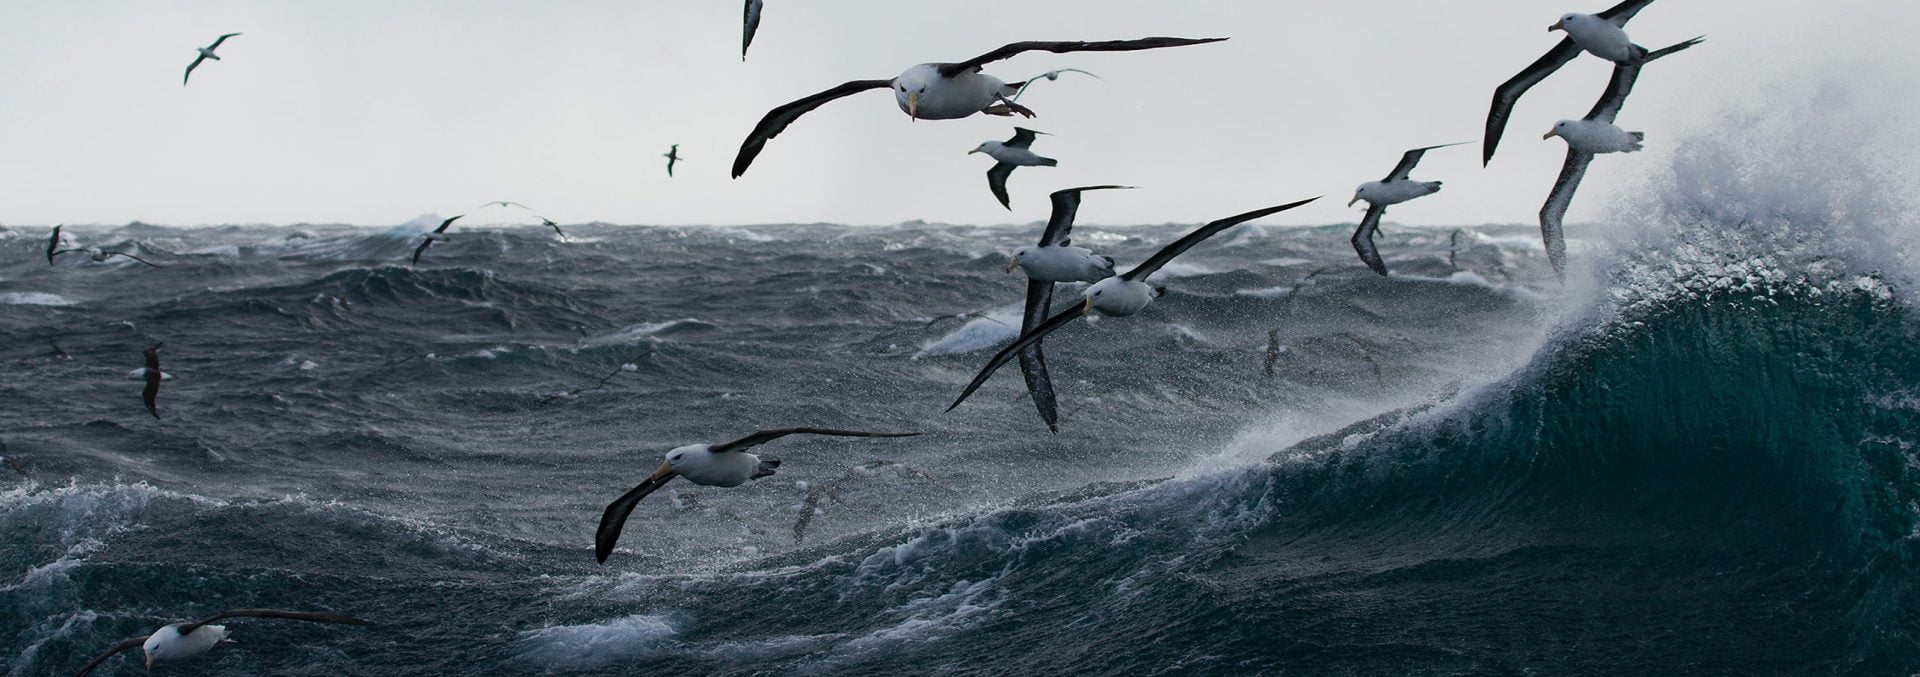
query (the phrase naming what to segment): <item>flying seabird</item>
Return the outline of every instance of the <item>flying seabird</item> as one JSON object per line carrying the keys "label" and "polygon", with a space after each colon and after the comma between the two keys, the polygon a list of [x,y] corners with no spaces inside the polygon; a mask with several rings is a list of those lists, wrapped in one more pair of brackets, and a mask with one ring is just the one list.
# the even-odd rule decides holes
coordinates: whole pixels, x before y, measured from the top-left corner
{"label": "flying seabird", "polygon": [[667,168],[667,172],[670,178],[673,176],[673,170],[676,163],[681,159],[677,153],[678,144],[674,144],[670,147],[670,151],[662,156],[668,159]]}
{"label": "flying seabird", "polygon": [[994,355],[946,411],[951,411],[981,386],[998,368],[1047,335],[1091,311],[1114,317],[1130,316],[1146,308],[1163,290],[1149,285],[1144,280],[1176,257],[1210,237],[1242,223],[1297,207],[1315,201],[1318,197],[1244,213],[1209,223],[1166,246],[1128,272],[1096,282],[1086,290],[1084,302],[1057,314],[1023,333],[1010,344]]}
{"label": "flying seabird", "polygon": [[556,233],[556,234],[566,240],[566,235],[556,223],[546,217],[535,214],[535,217],[541,219],[544,226],[552,228]]}
{"label": "flying seabird", "polygon": [[1091,72],[1075,68],[1065,68],[1048,71],[1022,82],[1019,90],[1012,98],[1015,102],[1034,83],[1042,79],[1050,81],[1057,81],[1061,74],[1070,72],[1083,74],[1099,80],[1105,79]]}
{"label": "flying seabird", "polygon": [[[1483,148],[1483,164],[1490,163],[1515,103],[1528,90],[1585,51],[1620,65],[1636,65],[1651,60],[1649,51],[1632,43],[1623,29],[1626,23],[1654,0],[1627,0],[1594,15],[1572,13],[1564,15],[1547,30],[1567,32],[1567,37],[1539,59],[1496,88],[1486,126]],[[1658,53],[1670,53],[1698,43],[1702,38],[1694,39],[1663,49]]]}
{"label": "flying seabird", "polygon": [[1349,204],[1363,200],[1368,201],[1370,206],[1351,239],[1352,246],[1370,269],[1384,277],[1388,271],[1373,240],[1374,233],[1387,207],[1438,192],[1442,186],[1441,181],[1421,182],[1410,180],[1409,175],[1426,151],[1466,143],[1462,142],[1418,148],[1406,151],[1400,161],[1385,179],[1361,184]]}
{"label": "flying seabird", "polygon": [[171,378],[161,370],[158,353],[163,343],[158,342],[143,350],[145,364],[144,368],[135,371],[130,376],[136,374],[145,381],[142,397],[146,408],[156,420],[160,418],[157,409],[157,396],[162,381]]}
{"label": "flying seabird", "polygon": [[1654,52],[1632,65],[1616,65],[1608,87],[1591,111],[1582,120],[1560,120],[1542,139],[1560,136],[1568,145],[1568,156],[1540,214],[1542,233],[1549,260],[1556,273],[1564,274],[1565,254],[1563,219],[1577,188],[1594,156],[1603,153],[1641,151],[1644,133],[1626,131],[1613,124],[1633,87],[1641,68],[1648,62],[1685,49],[1698,42],[1690,41]]}
{"label": "flying seabird", "polygon": [[436,229],[424,235],[424,239],[418,246],[413,254],[412,263],[416,266],[423,252],[434,242],[447,239],[444,233],[453,222],[463,217],[465,215],[457,215],[443,221]]}
{"label": "flying seabird", "polygon": [[484,208],[492,206],[509,207],[518,207],[531,213],[531,209],[523,204],[512,201],[491,201],[483,204],[476,208]]}
{"label": "flying seabird", "polygon": [[54,263],[54,259],[58,254],[67,252],[72,249],[64,250],[59,249],[62,243],[61,232],[63,225],[58,225],[54,228],[45,248],[46,258],[51,267]]}
{"label": "flying seabird", "polygon": [[890,79],[856,80],[769,110],[744,141],[732,167],[732,177],[741,177],[769,140],[778,135],[802,115],[836,99],[872,89],[892,88],[899,108],[911,118],[935,120],[966,118],[977,113],[1033,116],[1034,112],[1008,99],[1019,91],[1021,84],[1010,84],[980,72],[983,65],[1030,51],[1062,53],[1086,51],[1133,51],[1217,42],[1228,38],[1197,39],[1157,37],[1131,40],[1088,42],[1014,42],[964,62],[919,64]]}
{"label": "flying seabird", "polygon": [[1057,160],[1040,156],[1031,151],[1030,147],[1037,135],[1046,133],[1017,127],[1012,138],[1004,142],[991,140],[982,143],[967,154],[983,153],[997,161],[987,173],[990,190],[1005,208],[1011,209],[1005,183],[1015,168],[1023,166],[1057,166]]}
{"label": "flying seabird", "polygon": [[198,55],[195,59],[187,68],[183,77],[183,86],[185,86],[195,68],[208,59],[221,60],[215,51],[226,39],[241,35],[241,33],[232,33],[219,36],[211,45],[203,48],[197,48]]}
{"label": "flying seabird", "polygon": [[643,482],[607,506],[596,532],[596,558],[603,564],[613,551],[626,521],[638,502],[677,476],[685,476],[689,481],[702,486],[736,487],[749,481],[773,475],[780,464],[779,460],[765,459],[745,451],[750,448],[792,434],[804,434],[857,437],[909,437],[920,433],[880,433],[804,427],[764,430],[734,441],[719,445],[696,444],[679,447],[667,452],[664,462]]}
{"label": "flying seabird", "polygon": [[374,625],[369,621],[337,614],[266,609],[232,609],[197,622],[167,624],[148,636],[125,639],[92,660],[75,673],[75,677],[84,677],[108,659],[120,653],[137,647],[143,650],[149,672],[155,662],[172,662],[197,657],[220,645],[233,642],[224,626],[210,624],[223,619],[251,617],[366,626]]}
{"label": "flying seabird", "polygon": [[56,339],[49,337],[48,342],[56,355],[61,359],[70,361],[73,360],[72,356],[59,345]]}
{"label": "flying seabird", "polygon": [[[1029,278],[1020,331],[1024,335],[1049,317],[1054,286],[1058,282],[1097,282],[1115,275],[1113,258],[1093,254],[1089,249],[1070,246],[1071,231],[1084,190],[1131,189],[1127,186],[1103,185],[1065,189],[1051,193],[1052,213],[1037,245],[1017,248],[1006,267],[1009,273],[1018,266]],[[1058,414],[1055,393],[1046,368],[1040,343],[1037,339],[1031,346],[1018,354],[1023,376],[1038,413],[1051,432],[1057,433]]]}
{"label": "flying seabird", "polygon": [[46,255],[49,265],[53,265],[56,256],[67,253],[87,253],[93,262],[105,262],[113,256],[122,256],[152,267],[158,268],[163,267],[126,252],[114,251],[108,251],[95,247],[72,247],[64,249],[58,248],[64,243],[61,232],[62,226],[56,225],[48,241],[46,249]]}
{"label": "flying seabird", "polygon": [[746,0],[744,8],[742,50],[742,61],[746,61],[746,55],[760,22],[763,5],[763,0]]}

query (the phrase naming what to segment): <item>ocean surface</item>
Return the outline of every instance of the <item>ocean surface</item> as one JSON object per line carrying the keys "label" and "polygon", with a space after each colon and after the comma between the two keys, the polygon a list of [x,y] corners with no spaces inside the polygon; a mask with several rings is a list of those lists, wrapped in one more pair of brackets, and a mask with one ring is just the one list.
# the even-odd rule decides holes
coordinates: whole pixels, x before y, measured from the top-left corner
{"label": "ocean surface", "polygon": [[[116,640],[235,606],[333,610],[377,621],[371,629],[242,619],[228,624],[239,643],[158,674],[228,675],[669,674],[1912,674],[1920,660],[1920,332],[1911,270],[1912,214],[1654,204],[1574,231],[1576,267],[1563,284],[1551,273],[1532,227],[1384,228],[1390,279],[1366,271],[1346,243],[1351,227],[1242,227],[1193,250],[1163,272],[1169,293],[1142,315],[1072,325],[1046,342],[1063,415],[1059,435],[1046,433],[1011,368],[953,413],[941,411],[1016,324],[1024,281],[1000,266],[1039,226],[570,227],[567,241],[540,227],[472,220],[410,267],[405,260],[433,217],[390,227],[69,228],[75,242],[130,249],[165,268],[68,256],[46,265],[43,225],[0,229],[0,661],[5,675],[67,674]],[[789,437],[756,450],[785,462],[778,475],[734,490],[671,485],[641,504],[609,563],[595,564],[592,532],[604,505],[646,476],[668,448],[796,424],[927,433],[898,441]],[[1088,226],[1074,238],[1130,265],[1191,226]],[[140,405],[141,349],[158,340],[167,373],[157,422]],[[97,674],[141,675],[137,651]]]}

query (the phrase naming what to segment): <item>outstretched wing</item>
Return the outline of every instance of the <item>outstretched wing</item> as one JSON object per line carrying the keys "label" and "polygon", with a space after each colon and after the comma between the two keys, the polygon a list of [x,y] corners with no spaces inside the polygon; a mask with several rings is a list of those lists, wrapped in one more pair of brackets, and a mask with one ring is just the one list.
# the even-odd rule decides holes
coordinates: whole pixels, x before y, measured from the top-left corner
{"label": "outstretched wing", "polygon": [[158,268],[162,267],[139,257],[128,253],[116,251],[106,251],[102,253],[108,256],[122,256],[152,267]]}
{"label": "outstretched wing", "polygon": [[712,453],[738,452],[792,434],[804,434],[855,437],[903,437],[916,436],[922,434],[917,432],[905,433],[870,432],[806,427],[788,428],[764,430],[731,442],[710,447]]}
{"label": "outstretched wing", "polygon": [[1051,317],[1045,321],[1025,331],[1010,344],[995,354],[982,368],[946,411],[950,411],[957,407],[976,391],[1002,366],[1013,359],[1028,347],[1036,344],[1047,335],[1065,326],[1086,313],[1091,304],[1082,302]]}
{"label": "outstretched wing", "polygon": [[1595,121],[1605,122],[1610,124],[1614,122],[1634,84],[1640,69],[1639,66],[1616,65],[1606,90],[1584,119]]}
{"label": "outstretched wing", "polygon": [[451,224],[464,216],[463,213],[446,219],[432,232],[437,233],[444,233],[449,228]]}
{"label": "outstretched wing", "polygon": [[656,474],[621,496],[606,507],[596,532],[596,557],[598,562],[604,563],[612,552],[627,520],[634,509],[641,500],[669,482],[678,475],[669,471],[663,474]]}
{"label": "outstretched wing", "polygon": [[233,33],[229,34],[224,34],[218,37],[207,49],[211,50],[215,50],[226,40],[232,37],[241,35],[241,33]]}
{"label": "outstretched wing", "polygon": [[56,225],[48,241],[46,248],[46,254],[48,262],[50,266],[54,264],[54,259],[57,254],[62,253],[57,249],[61,239],[61,230],[64,225]]}
{"label": "outstretched wing", "polygon": [[1622,27],[1640,11],[1650,4],[1654,0],[1627,0],[1597,14],[1601,18],[1607,19],[1616,25]]}
{"label": "outstretched wing", "polygon": [[183,87],[187,84],[194,69],[206,59],[204,53],[196,56],[195,60],[187,67],[184,75],[183,76]]}
{"label": "outstretched wing", "polygon": [[[1038,413],[1051,432],[1057,433],[1058,412],[1055,393],[1045,363],[1041,343],[1036,340],[1031,346],[1019,353],[1021,368],[1030,396],[1036,407]],[[1054,283],[1035,280],[1029,280],[1021,330],[1024,334],[1045,320],[1050,309]]]}
{"label": "outstretched wing", "polygon": [[1389,175],[1382,182],[1390,182],[1408,179],[1411,171],[1415,168],[1426,152],[1431,150],[1464,144],[1469,142],[1456,142],[1413,149],[1405,152],[1402,158]]}
{"label": "outstretched wing", "polygon": [[1200,39],[1165,37],[1151,37],[1133,40],[1101,41],[1090,42],[1072,41],[1057,42],[1035,41],[1018,42],[1009,44],[964,62],[939,65],[939,75],[950,78],[979,68],[985,64],[1004,59],[1029,51],[1044,51],[1056,53],[1091,51],[1134,51],[1201,44],[1223,41],[1229,38],[1206,38]]}
{"label": "outstretched wing", "polygon": [[1003,144],[1003,146],[1023,149],[1030,148],[1031,144],[1035,141],[1039,132],[1021,127],[1016,127],[1014,136]]}
{"label": "outstretched wing", "polygon": [[1565,254],[1566,249],[1563,230],[1563,220],[1581,180],[1594,156],[1590,154],[1569,149],[1567,158],[1552,190],[1540,213],[1540,218],[1543,240],[1551,264],[1557,273],[1564,274]]}
{"label": "outstretched wing", "polygon": [[1382,276],[1386,276],[1388,271],[1373,239],[1375,233],[1386,208],[1382,205],[1373,205],[1368,210],[1351,238],[1351,243],[1361,259],[1370,269]]}
{"label": "outstretched wing", "polygon": [[200,627],[223,619],[246,617],[269,618],[350,625],[371,626],[373,622],[345,615],[319,612],[308,612],[258,608],[244,608],[224,611],[201,621],[182,625],[177,628],[178,632],[183,635],[189,634]]}
{"label": "outstretched wing", "polygon": [[420,259],[422,254],[434,241],[430,238],[425,238],[420,244],[413,253],[412,260],[412,264],[417,265]]}
{"label": "outstretched wing", "polygon": [[1010,200],[1006,185],[1008,179],[1017,166],[1011,163],[997,163],[988,170],[986,174],[990,190],[997,200],[1006,208],[1010,210]]}
{"label": "outstretched wing", "polygon": [[746,55],[760,23],[763,0],[745,0],[743,26],[742,61],[746,61]]}
{"label": "outstretched wing", "polygon": [[122,652],[141,647],[149,636],[142,636],[123,640],[112,647],[105,652],[97,656],[77,671],[74,677],[84,677],[108,659]]}
{"label": "outstretched wing", "polygon": [[1483,165],[1489,163],[1498,145],[1514,106],[1523,94],[1576,57],[1580,50],[1570,37],[1563,40],[1544,55],[1517,74],[1496,88],[1487,121],[1483,143]]}
{"label": "outstretched wing", "polygon": [[1251,211],[1209,223],[1163,248],[1145,261],[1121,276],[1124,280],[1135,281],[1144,279],[1179,255],[1208,238],[1241,223],[1298,207],[1319,199],[1315,197],[1278,206]]}
{"label": "outstretched wing", "polygon": [[1048,223],[1039,242],[1039,246],[1064,246],[1070,243],[1071,230],[1075,220],[1083,191],[1113,189],[1131,189],[1131,186],[1108,185],[1099,185],[1063,189],[1050,194],[1052,209]]}
{"label": "outstretched wing", "polygon": [[830,101],[864,91],[890,87],[893,80],[860,80],[847,82],[833,88],[772,109],[760,121],[744,141],[733,165],[732,176],[737,178],[743,175],[754,159],[762,150],[768,141],[778,135],[802,115],[813,110]]}

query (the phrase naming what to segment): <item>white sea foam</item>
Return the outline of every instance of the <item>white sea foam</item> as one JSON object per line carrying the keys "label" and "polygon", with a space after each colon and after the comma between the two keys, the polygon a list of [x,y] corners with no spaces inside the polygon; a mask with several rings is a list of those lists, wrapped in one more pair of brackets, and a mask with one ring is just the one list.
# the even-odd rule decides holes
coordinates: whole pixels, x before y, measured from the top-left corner
{"label": "white sea foam", "polygon": [[68,298],[56,294],[41,292],[9,292],[0,294],[0,304],[7,305],[65,306],[75,305],[76,302]]}
{"label": "white sea foam", "polygon": [[929,357],[970,353],[995,347],[1009,342],[1018,336],[1022,307],[1011,305],[989,311],[986,316],[973,319],[939,339],[926,345],[914,355],[914,359]]}

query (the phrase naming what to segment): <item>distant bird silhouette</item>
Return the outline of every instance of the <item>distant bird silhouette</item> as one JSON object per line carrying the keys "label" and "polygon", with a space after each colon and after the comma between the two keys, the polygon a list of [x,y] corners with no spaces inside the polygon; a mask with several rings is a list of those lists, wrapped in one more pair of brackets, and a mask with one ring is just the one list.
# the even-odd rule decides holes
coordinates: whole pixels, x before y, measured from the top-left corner
{"label": "distant bird silhouette", "polygon": [[465,215],[457,215],[443,221],[435,230],[424,235],[424,238],[413,254],[412,263],[417,266],[423,252],[434,242],[447,239],[444,233],[453,222],[463,217]]}
{"label": "distant bird silhouette", "polygon": [[673,144],[670,148],[670,152],[661,155],[668,159],[667,170],[669,177],[672,177],[675,164],[681,159],[677,153],[678,144]]}
{"label": "distant bird silhouette", "polygon": [[241,33],[232,33],[219,36],[212,44],[206,47],[197,49],[198,55],[195,59],[187,68],[183,77],[183,87],[187,84],[192,72],[206,59],[218,60],[222,59],[214,52],[223,42],[229,38],[241,35]]}

